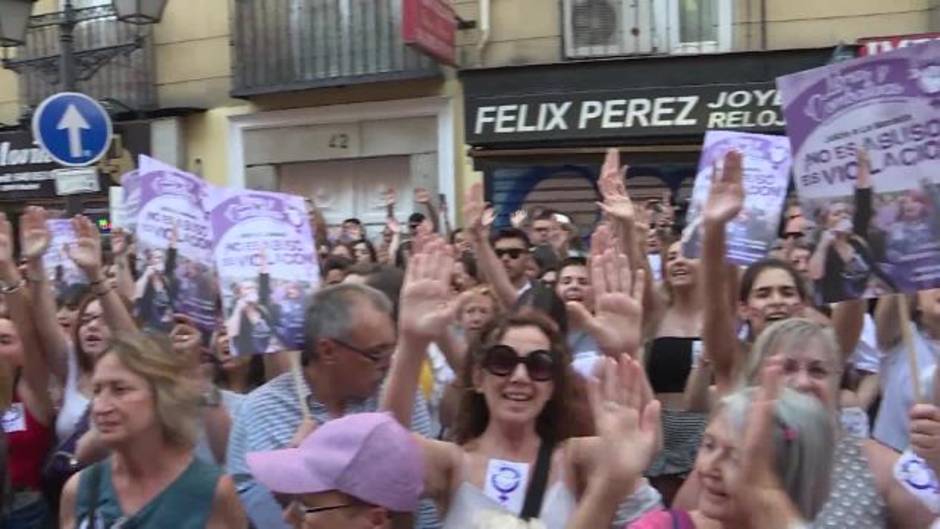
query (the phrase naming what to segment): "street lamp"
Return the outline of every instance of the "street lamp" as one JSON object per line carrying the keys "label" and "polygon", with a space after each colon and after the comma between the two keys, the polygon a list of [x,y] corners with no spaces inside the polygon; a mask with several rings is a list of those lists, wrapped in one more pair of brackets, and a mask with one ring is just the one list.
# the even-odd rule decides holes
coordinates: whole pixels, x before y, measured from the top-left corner
{"label": "street lamp", "polygon": [[25,37],[34,0],[0,0],[0,46],[17,46],[25,43]]}
{"label": "street lamp", "polygon": [[159,22],[162,16],[167,0],[113,0],[113,5],[117,14],[118,19],[128,23],[140,25],[154,24]]}
{"label": "street lamp", "polygon": [[[16,71],[58,71],[57,83],[60,91],[76,92],[78,82],[90,79],[98,69],[115,57],[129,54],[143,46],[144,38],[139,34],[133,42],[80,51],[75,51],[74,40],[75,27],[81,22],[113,16],[124,22],[140,25],[157,23],[161,19],[167,0],[112,0],[111,5],[80,8],[75,8],[72,0],[64,0],[62,11],[30,17],[33,0],[0,0],[0,46],[16,46],[24,44],[26,33],[30,29],[52,26],[58,28],[60,48],[58,56],[21,59],[3,59],[3,66]],[[66,208],[70,216],[82,211],[81,200],[78,195],[67,195]]]}

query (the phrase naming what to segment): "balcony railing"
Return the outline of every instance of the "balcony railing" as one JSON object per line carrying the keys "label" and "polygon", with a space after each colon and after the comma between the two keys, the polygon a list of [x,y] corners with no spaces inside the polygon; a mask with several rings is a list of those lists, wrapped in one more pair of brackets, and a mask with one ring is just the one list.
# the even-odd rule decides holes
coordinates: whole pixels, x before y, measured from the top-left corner
{"label": "balcony railing", "polygon": [[[101,11],[101,16],[77,23],[74,33],[79,90],[95,98],[115,105],[115,112],[136,112],[152,110],[157,107],[152,38],[137,27],[116,21],[109,6],[87,8]],[[47,97],[62,90],[59,74],[59,32],[55,25],[42,25],[42,16],[33,18],[40,26],[29,30],[25,45],[18,48],[11,67],[19,73],[19,85],[22,104],[34,107]],[[133,44],[139,40],[139,47]]]}
{"label": "balcony railing", "polygon": [[326,86],[333,86],[377,81],[426,77],[440,75],[440,70],[434,62],[404,45],[401,37],[401,0],[235,0],[232,20],[234,85],[233,96],[246,96]]}

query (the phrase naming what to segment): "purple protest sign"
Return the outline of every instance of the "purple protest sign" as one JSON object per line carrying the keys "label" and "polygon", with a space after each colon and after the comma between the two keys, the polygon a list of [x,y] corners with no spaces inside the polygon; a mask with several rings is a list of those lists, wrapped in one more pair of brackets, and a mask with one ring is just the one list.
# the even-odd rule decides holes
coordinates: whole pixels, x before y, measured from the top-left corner
{"label": "purple protest sign", "polygon": [[[937,179],[937,161],[940,156],[940,42],[932,42],[785,76],[777,80],[794,155],[794,175],[804,215],[818,226],[809,273],[823,302],[875,296],[891,292],[921,290],[940,286],[940,192]],[[871,183],[859,178],[858,149],[865,149],[871,161]]]}
{"label": "purple protest sign", "polygon": [[734,132],[710,131],[706,134],[687,218],[688,224],[683,234],[683,252],[687,255],[697,257],[701,255],[701,224],[702,210],[708,195],[715,167],[722,163],[725,155],[730,149],[742,153],[744,174],[745,200],[741,213],[727,227],[727,257],[730,262],[741,265],[747,265],[765,257],[777,237],[779,220],[787,191],[791,161],[789,141],[786,137]]}
{"label": "purple protest sign", "polygon": [[211,213],[212,230],[216,236],[215,255],[227,331],[233,353],[238,355],[270,353],[285,350],[299,350],[303,344],[303,325],[306,297],[316,289],[320,279],[315,248],[303,197],[258,191],[219,189]]}
{"label": "purple protest sign", "polygon": [[43,265],[47,276],[54,286],[58,294],[62,295],[68,292],[73,292],[79,285],[87,285],[89,281],[86,276],[68,256],[66,247],[75,243],[77,239],[76,234],[70,220],[66,219],[50,219],[45,222],[52,238],[43,256]]}
{"label": "purple protest sign", "polygon": [[140,276],[135,287],[135,314],[145,327],[167,331],[173,327],[173,313],[181,313],[189,316],[204,330],[215,329],[214,307],[216,296],[212,257],[212,240],[208,215],[205,206],[209,185],[196,176],[142,155],[139,174],[140,205],[137,217],[136,233]]}

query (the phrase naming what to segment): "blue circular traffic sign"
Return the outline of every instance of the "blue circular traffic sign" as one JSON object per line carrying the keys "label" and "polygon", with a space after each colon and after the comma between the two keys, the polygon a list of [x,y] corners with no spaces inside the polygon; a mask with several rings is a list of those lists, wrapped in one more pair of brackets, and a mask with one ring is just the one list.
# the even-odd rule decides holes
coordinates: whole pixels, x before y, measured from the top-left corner
{"label": "blue circular traffic sign", "polygon": [[109,115],[99,103],[85,94],[72,92],[62,92],[49,97],[40,104],[33,116],[32,126],[34,138],[41,147],[54,159],[62,165],[75,167],[91,165],[99,160],[106,152],[112,140],[112,123]]}

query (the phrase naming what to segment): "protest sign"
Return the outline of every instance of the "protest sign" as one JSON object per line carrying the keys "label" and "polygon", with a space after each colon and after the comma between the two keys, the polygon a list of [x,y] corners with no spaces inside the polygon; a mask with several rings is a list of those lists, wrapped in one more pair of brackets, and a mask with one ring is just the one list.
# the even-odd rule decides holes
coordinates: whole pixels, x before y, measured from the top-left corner
{"label": "protest sign", "polygon": [[[940,43],[932,42],[883,54],[835,64],[779,78],[777,82],[782,97],[787,130],[794,155],[794,176],[804,214],[819,226],[810,272],[823,302],[880,295],[888,292],[920,290],[940,286],[940,192],[937,181],[937,160],[940,156]],[[869,156],[871,184],[860,178],[857,152],[861,149]]]}
{"label": "protest sign", "polygon": [[305,300],[316,288],[319,278],[315,247],[303,197],[277,193],[245,190],[218,189],[211,213],[211,225],[216,238],[215,255],[227,331],[233,353],[238,355],[268,353],[286,350],[297,350],[302,346]]}
{"label": "protest sign", "polygon": [[172,329],[174,312],[189,315],[199,327],[208,330],[215,328],[215,283],[212,265],[212,239],[208,215],[205,206],[209,186],[198,177],[142,155],[140,170],[140,200],[136,227],[139,277],[135,290],[135,314],[145,327],[166,331]]}
{"label": "protest sign", "polygon": [[43,264],[47,277],[54,285],[57,295],[62,296],[76,291],[89,282],[86,276],[68,256],[66,248],[76,242],[77,238],[75,231],[69,219],[48,219],[46,224],[51,237],[49,245],[43,256]]}
{"label": "protest sign", "polygon": [[744,172],[745,201],[741,213],[727,225],[727,258],[730,262],[745,266],[765,257],[777,237],[779,221],[787,191],[791,162],[789,141],[786,137],[722,131],[709,131],[706,135],[689,209],[687,226],[683,234],[683,252],[687,255],[697,257],[701,255],[701,244],[702,210],[707,199],[715,168],[720,165],[729,149],[741,152]]}

